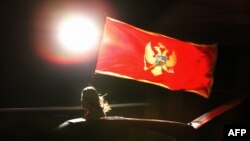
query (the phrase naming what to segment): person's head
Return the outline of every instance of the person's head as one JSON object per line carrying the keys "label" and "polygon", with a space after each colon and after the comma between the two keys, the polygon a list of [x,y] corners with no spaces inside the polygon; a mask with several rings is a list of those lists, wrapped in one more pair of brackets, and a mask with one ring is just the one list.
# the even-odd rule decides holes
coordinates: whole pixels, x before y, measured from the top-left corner
{"label": "person's head", "polygon": [[92,86],[88,86],[84,88],[81,93],[81,104],[84,111],[85,112],[84,117],[90,119],[97,119],[106,115],[104,114],[110,110],[110,106],[108,104],[104,99],[104,96],[101,96],[96,89]]}

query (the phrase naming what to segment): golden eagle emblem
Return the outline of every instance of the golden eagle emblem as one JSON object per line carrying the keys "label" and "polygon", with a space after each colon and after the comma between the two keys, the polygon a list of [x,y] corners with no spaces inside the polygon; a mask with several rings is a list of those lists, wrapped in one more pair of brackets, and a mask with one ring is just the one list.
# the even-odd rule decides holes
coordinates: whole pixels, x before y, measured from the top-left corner
{"label": "golden eagle emblem", "polygon": [[151,47],[151,42],[148,42],[145,48],[144,61],[144,70],[146,71],[151,70],[151,72],[154,76],[158,76],[162,74],[163,72],[163,70],[169,73],[174,73],[174,67],[176,64],[177,60],[175,52],[173,50],[170,54],[169,51],[162,43],[158,43],[158,46]]}

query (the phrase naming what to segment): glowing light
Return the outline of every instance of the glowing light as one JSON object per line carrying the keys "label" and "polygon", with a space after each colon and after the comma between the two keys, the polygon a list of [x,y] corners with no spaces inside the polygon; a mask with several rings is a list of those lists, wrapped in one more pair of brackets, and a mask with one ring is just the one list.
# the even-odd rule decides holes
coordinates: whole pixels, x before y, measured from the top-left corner
{"label": "glowing light", "polygon": [[106,6],[104,1],[104,3],[97,2],[92,4],[84,1],[46,1],[41,3],[41,4],[35,12],[33,12],[32,36],[31,36],[33,45],[32,47],[39,56],[47,61],[54,63],[66,65],[77,64],[84,63],[96,59],[98,50],[99,44],[101,40],[101,32],[103,29],[103,25],[105,21],[103,19],[103,12]]}
{"label": "glowing light", "polygon": [[92,21],[88,18],[81,15],[70,15],[60,20],[57,28],[57,32],[58,40],[57,40],[62,50],[68,54],[77,55],[87,51],[93,47],[97,47],[96,46],[98,42],[99,32],[98,26]]}

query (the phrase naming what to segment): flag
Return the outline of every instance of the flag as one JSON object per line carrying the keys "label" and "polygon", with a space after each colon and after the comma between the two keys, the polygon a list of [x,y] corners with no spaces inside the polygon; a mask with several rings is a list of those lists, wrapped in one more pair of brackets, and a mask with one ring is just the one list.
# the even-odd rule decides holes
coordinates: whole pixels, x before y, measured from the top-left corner
{"label": "flag", "polygon": [[141,29],[123,22],[107,17],[106,18],[103,36],[99,51],[95,72],[101,74],[109,75],[153,84],[167,88],[171,90],[182,90],[192,92],[208,98],[210,93],[213,82],[213,71],[217,55],[217,49],[216,45],[203,45],[179,40],[160,34],[147,31]]}

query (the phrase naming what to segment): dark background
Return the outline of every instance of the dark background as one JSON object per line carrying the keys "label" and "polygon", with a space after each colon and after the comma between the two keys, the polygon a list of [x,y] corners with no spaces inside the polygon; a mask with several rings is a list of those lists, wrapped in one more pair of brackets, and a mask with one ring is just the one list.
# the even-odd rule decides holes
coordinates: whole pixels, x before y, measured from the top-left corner
{"label": "dark background", "polygon": [[[60,107],[61,106],[80,106],[80,93],[81,89],[91,83],[97,87],[101,93],[108,93],[107,100],[112,104],[143,102],[151,104],[151,106],[114,108],[109,115],[120,115],[122,116],[156,118],[188,122],[211,109],[228,101],[234,98],[250,94],[250,75],[250,57],[249,53],[250,49],[250,9],[250,2],[247,0],[148,0],[124,1],[120,0],[92,1],[47,0],[43,1],[39,0],[13,0],[9,1],[1,1],[0,13],[1,17],[1,83],[0,108]],[[34,50],[34,45],[32,41],[33,32],[33,26],[39,16],[35,12],[48,7],[52,12],[54,7],[60,9],[60,5],[73,2],[83,4],[87,4],[91,3],[93,7],[92,11],[103,11],[106,15],[133,25],[143,29],[159,33],[182,40],[205,44],[218,44],[218,58],[214,73],[214,83],[210,98],[206,99],[200,96],[187,92],[171,91],[160,87],[129,80],[93,74],[95,59],[75,64],[57,64],[40,57]],[[233,114],[229,114],[228,120],[244,117],[250,105],[244,107],[244,109]],[[14,113],[4,111],[5,117]],[[41,25],[46,24],[45,21],[39,21]],[[41,29],[40,34],[46,34]],[[64,119],[68,118],[66,115],[64,112]],[[72,115],[72,117],[80,114]]]}

